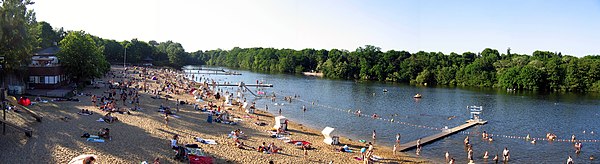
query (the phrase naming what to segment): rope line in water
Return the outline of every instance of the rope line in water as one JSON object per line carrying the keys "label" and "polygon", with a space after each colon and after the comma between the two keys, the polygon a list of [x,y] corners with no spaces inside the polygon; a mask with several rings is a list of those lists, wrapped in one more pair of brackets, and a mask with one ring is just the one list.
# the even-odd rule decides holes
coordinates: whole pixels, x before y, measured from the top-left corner
{"label": "rope line in water", "polygon": [[[388,122],[395,123],[403,125],[415,127],[432,130],[441,131],[445,130],[445,128],[441,128],[423,125],[414,124],[406,122],[399,121],[392,119],[383,118],[379,116],[376,118],[372,118],[375,119],[380,120]],[[293,98],[295,99],[308,104],[312,104],[316,106],[320,106],[326,108],[336,110],[341,112],[352,113],[351,109],[345,110],[340,108],[323,105],[312,102],[309,102],[305,100],[298,98]],[[498,137],[512,139],[518,139],[527,140],[527,137],[523,136],[507,135],[488,133],[487,134],[491,137]],[[572,142],[572,140],[568,139],[558,139],[550,140],[546,138],[530,137],[529,140],[543,141],[560,142]],[[577,139],[579,140],[575,140],[575,142],[600,142],[600,140],[592,139]],[[481,135],[483,133],[462,131],[461,134]],[[352,114],[357,115],[364,116],[365,118],[369,118],[372,116],[362,113],[358,114],[354,113]]]}

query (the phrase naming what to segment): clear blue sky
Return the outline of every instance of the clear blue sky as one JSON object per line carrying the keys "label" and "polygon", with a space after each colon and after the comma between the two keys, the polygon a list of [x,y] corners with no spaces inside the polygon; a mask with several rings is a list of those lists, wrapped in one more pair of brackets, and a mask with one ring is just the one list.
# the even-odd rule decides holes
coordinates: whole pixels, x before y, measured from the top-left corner
{"label": "clear blue sky", "polygon": [[600,0],[505,0],[499,1],[477,0],[343,0],[220,0],[210,1],[198,0],[194,1],[178,0],[126,0],[81,1],[75,0],[39,0],[31,7],[37,12],[37,21],[47,21],[54,27],[63,27],[68,30],[82,30],[101,37],[120,41],[135,38],[146,41],[155,40],[160,42],[170,40],[181,43],[188,52],[199,50],[224,49],[252,47],[339,49],[355,50],[358,46],[374,45],[386,50],[430,51],[447,53],[454,52],[461,53],[467,51],[478,52],[487,47],[494,48],[504,53],[509,46],[513,53],[531,54],[535,50],[559,51],[565,54],[577,56],[600,54]]}

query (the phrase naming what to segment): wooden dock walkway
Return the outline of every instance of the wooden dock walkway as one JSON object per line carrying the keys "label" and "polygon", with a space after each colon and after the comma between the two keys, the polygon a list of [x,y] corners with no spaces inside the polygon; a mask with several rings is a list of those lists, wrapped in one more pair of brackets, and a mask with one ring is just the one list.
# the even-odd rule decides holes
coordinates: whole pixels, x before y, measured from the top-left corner
{"label": "wooden dock walkway", "polygon": [[[250,87],[273,87],[273,84],[245,84],[245,86]],[[234,83],[226,84],[220,83],[222,84],[215,84],[220,87],[225,86],[223,87],[232,86],[238,87],[239,85],[239,83]]]}
{"label": "wooden dock walkway", "polygon": [[199,75],[201,74],[216,75],[242,75],[241,73],[235,72],[202,72],[198,73],[198,72],[193,73],[195,72],[189,73],[191,72],[186,72],[186,74],[195,74]]}
{"label": "wooden dock walkway", "polygon": [[[470,120],[466,122],[466,123],[450,129],[443,130],[442,132],[423,138],[421,138],[421,143],[419,144],[423,145],[428,144],[439,139],[443,138],[447,136],[463,130],[471,127],[477,125],[482,125],[488,122],[483,120],[479,121],[474,121]],[[416,148],[417,140],[402,144],[398,147],[398,151],[405,151],[411,149]]]}
{"label": "wooden dock walkway", "polygon": [[194,70],[199,71],[197,70],[211,71],[226,72],[224,69],[220,69],[206,68],[189,68],[184,70]]}

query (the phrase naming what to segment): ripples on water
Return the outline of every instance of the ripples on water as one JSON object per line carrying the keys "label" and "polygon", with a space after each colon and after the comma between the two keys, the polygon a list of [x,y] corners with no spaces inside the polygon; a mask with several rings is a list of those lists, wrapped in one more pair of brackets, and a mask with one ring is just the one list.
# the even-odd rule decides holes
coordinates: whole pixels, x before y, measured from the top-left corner
{"label": "ripples on water", "polygon": [[[333,80],[281,74],[263,74],[243,71],[241,76],[209,75],[204,76],[233,83],[241,81],[252,84],[258,80],[273,84],[275,88],[264,88],[268,94],[275,93],[278,97],[277,102],[281,104],[283,96],[301,95],[300,99],[317,104],[306,103],[296,100],[283,106],[276,106],[268,99],[256,99],[258,107],[263,108],[267,103],[271,112],[276,112],[280,107],[283,111],[283,115],[295,121],[313,128],[321,129],[327,126],[336,128],[334,134],[345,136],[355,140],[362,139],[370,140],[372,131],[376,129],[378,138],[377,145],[393,146],[396,133],[401,133],[403,143],[437,133],[438,131],[372,119],[367,117],[358,117],[346,111],[359,109],[366,114],[376,113],[383,118],[419,125],[441,128],[445,126],[452,127],[460,125],[469,118],[466,106],[475,105],[485,107],[481,118],[488,120],[488,124],[471,128],[432,143],[423,147],[422,156],[439,161],[443,161],[445,151],[449,151],[458,163],[466,163],[467,153],[462,145],[463,139],[469,134],[475,152],[474,156],[477,163],[483,163],[483,151],[489,151],[490,159],[497,153],[501,155],[502,148],[507,147],[511,150],[511,163],[563,163],[570,154],[576,162],[589,162],[590,154],[600,158],[600,143],[584,142],[582,151],[579,155],[575,154],[572,143],[539,141],[534,145],[522,139],[505,138],[498,135],[492,143],[482,140],[480,133],[484,131],[493,134],[525,137],[528,133],[532,137],[544,138],[547,132],[555,133],[561,139],[568,139],[574,134],[580,139],[600,139],[599,120],[600,106],[599,95],[555,94],[542,94],[531,92],[511,92],[473,88],[416,87],[407,85],[372,82],[358,82],[343,80]],[[412,96],[417,93],[423,94],[423,99],[413,99]],[[306,113],[302,112],[302,104],[309,108]],[[409,150],[408,154],[414,154],[414,150]],[[233,87],[223,89],[234,91]],[[387,88],[387,93],[381,92]],[[591,135],[591,131],[597,132]]]}

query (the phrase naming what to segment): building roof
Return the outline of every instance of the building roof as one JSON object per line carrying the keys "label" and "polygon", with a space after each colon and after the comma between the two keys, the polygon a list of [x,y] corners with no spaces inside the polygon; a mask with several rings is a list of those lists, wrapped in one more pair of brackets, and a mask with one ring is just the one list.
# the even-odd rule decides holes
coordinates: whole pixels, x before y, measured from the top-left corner
{"label": "building roof", "polygon": [[46,56],[55,55],[59,52],[60,48],[56,46],[52,46],[54,47],[50,47],[42,50],[35,53],[35,55],[40,56]]}

